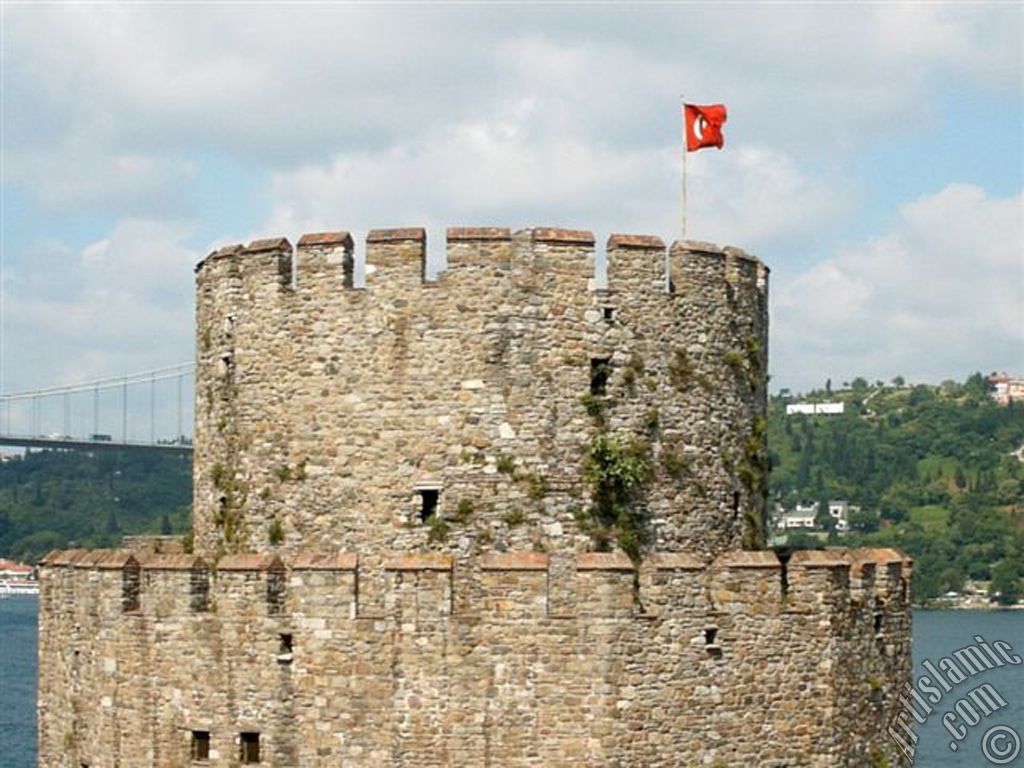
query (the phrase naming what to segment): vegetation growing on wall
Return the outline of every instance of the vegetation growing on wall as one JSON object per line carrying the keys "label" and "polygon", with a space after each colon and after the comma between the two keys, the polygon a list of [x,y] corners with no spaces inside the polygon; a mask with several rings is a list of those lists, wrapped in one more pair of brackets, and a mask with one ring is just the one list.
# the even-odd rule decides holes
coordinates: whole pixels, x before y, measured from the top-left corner
{"label": "vegetation growing on wall", "polygon": [[599,430],[592,438],[588,447],[584,468],[584,478],[590,490],[591,500],[588,530],[599,550],[608,549],[614,543],[636,562],[640,560],[642,547],[649,542],[650,535],[644,511],[640,499],[643,487],[650,478],[652,469],[649,445],[637,439],[625,440]]}

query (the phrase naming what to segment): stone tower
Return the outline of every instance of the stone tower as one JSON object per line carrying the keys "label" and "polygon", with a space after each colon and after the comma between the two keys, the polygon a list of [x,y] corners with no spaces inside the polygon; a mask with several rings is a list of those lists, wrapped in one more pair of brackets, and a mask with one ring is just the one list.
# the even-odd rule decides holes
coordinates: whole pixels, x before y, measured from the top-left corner
{"label": "stone tower", "polygon": [[595,278],[595,238],[590,232],[555,229],[454,228],[447,232],[447,269],[426,281],[426,241],[423,229],[373,230],[367,238],[362,271],[348,232],[321,233],[219,249],[198,264],[194,529],[190,553],[57,551],[45,559],[41,626],[40,765],[106,765],[443,766],[862,766],[896,754],[882,737],[909,669],[907,561],[889,550],[797,554],[785,561],[762,549],[766,477],[767,268],[740,250],[646,236],[613,234],[606,243],[607,284]]}

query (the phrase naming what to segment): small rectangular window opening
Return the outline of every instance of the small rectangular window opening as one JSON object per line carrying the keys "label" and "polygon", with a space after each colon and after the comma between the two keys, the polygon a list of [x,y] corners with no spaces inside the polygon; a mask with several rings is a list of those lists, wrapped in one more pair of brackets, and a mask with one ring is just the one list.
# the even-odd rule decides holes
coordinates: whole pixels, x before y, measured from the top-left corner
{"label": "small rectangular window opening", "polygon": [[210,751],[210,733],[207,731],[192,731],[191,736],[191,743],[190,756],[192,760],[208,760]]}
{"label": "small rectangular window opening", "polygon": [[257,732],[242,732],[240,735],[240,762],[243,764],[256,764],[260,763],[260,734]]}
{"label": "small rectangular window opening", "polygon": [[603,308],[603,314],[604,320],[610,322],[614,320],[615,312],[615,308],[607,306]]}
{"label": "small rectangular window opening", "polygon": [[705,644],[709,646],[714,645],[717,635],[718,628],[706,628],[704,631]]}
{"label": "small rectangular window opening", "polygon": [[279,653],[284,654],[291,654],[293,651],[293,635],[290,633],[283,633],[279,635],[280,646],[279,644]]}
{"label": "small rectangular window opening", "polygon": [[883,613],[876,613],[874,616],[874,631],[876,636],[882,635],[883,631]]}
{"label": "small rectangular window opening", "polygon": [[439,494],[439,489],[435,488],[421,488],[416,490],[421,498],[420,519],[425,522],[436,515],[438,506]]}
{"label": "small rectangular window opening", "polygon": [[593,395],[602,395],[606,394],[607,382],[611,371],[610,360],[607,358],[592,358],[590,362],[591,366],[590,379],[590,393]]}

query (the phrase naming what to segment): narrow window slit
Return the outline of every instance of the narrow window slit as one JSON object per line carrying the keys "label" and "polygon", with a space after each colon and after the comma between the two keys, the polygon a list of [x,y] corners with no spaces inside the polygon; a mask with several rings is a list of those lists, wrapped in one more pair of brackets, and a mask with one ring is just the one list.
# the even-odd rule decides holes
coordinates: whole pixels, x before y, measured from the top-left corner
{"label": "narrow window slit", "polygon": [[266,575],[266,595],[268,615],[279,615],[284,613],[286,597],[286,575],[283,566],[269,569]]}
{"label": "narrow window slit", "polygon": [[240,751],[239,756],[241,764],[256,764],[260,763],[260,734],[257,732],[242,732],[240,735]]}
{"label": "narrow window slit", "polygon": [[208,760],[210,755],[210,735],[209,731],[191,731],[191,743],[190,756],[192,760]]}
{"label": "narrow window slit", "polygon": [[131,561],[125,567],[122,574],[122,611],[126,613],[139,612],[141,605],[140,597],[141,587],[141,568],[138,563]]}

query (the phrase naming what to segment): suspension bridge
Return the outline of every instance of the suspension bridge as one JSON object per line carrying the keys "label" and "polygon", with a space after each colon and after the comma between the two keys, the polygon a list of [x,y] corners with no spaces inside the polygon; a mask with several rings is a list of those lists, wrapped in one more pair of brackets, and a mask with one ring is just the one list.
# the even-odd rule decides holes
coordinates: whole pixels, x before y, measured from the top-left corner
{"label": "suspension bridge", "polygon": [[0,393],[0,446],[28,448],[148,450],[187,453],[192,451],[194,363],[188,362],[151,370],[103,378],[71,385],[49,387],[11,393]]}

